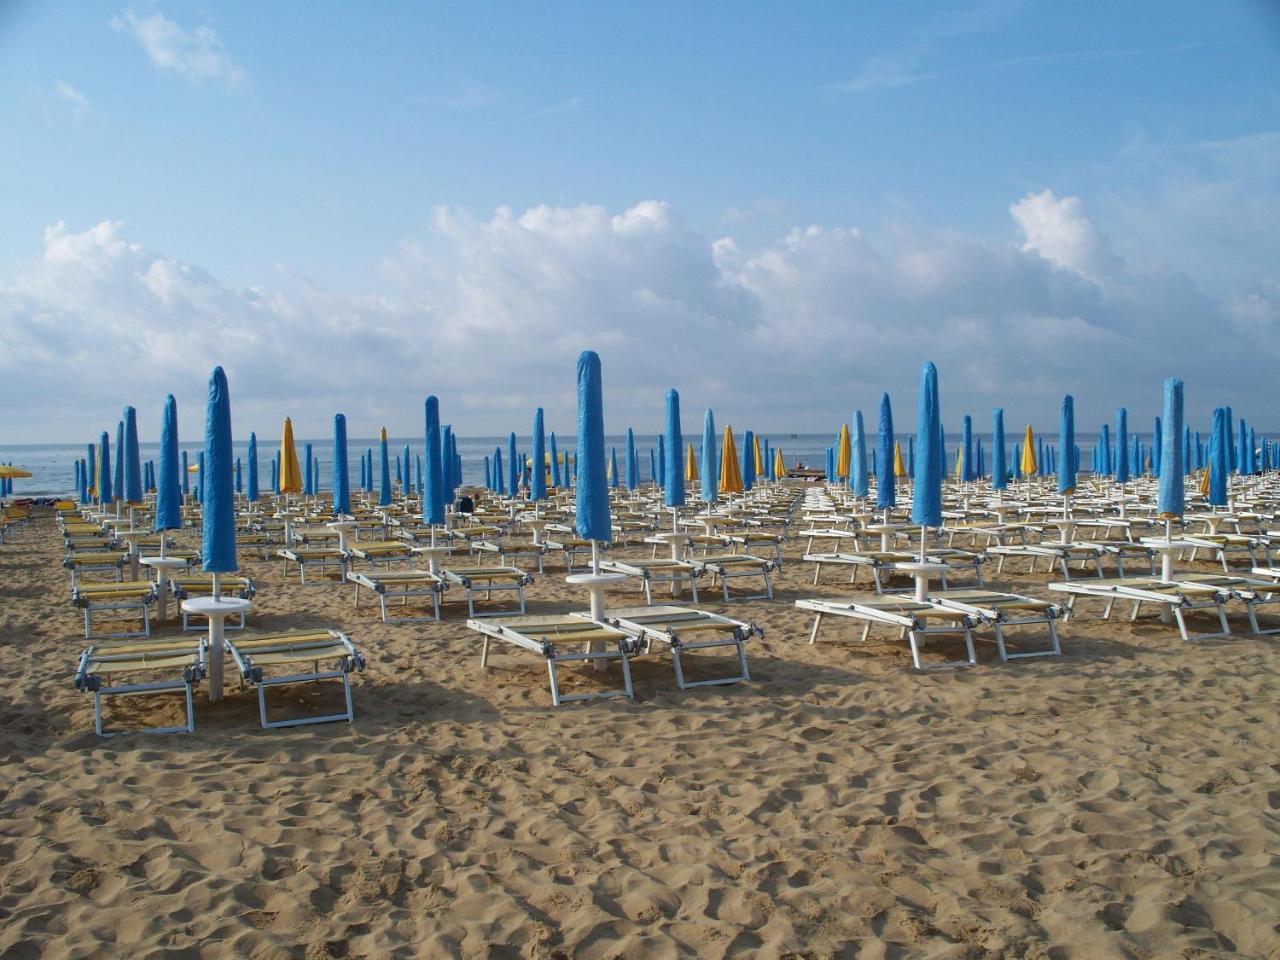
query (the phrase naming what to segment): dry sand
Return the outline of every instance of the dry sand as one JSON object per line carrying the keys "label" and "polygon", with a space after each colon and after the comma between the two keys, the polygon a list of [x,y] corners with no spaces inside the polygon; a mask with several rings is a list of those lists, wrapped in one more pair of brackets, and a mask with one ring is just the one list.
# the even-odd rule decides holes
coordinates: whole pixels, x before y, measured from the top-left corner
{"label": "dry sand", "polygon": [[[83,645],[53,520],[44,518],[0,550],[0,956],[437,957],[897,956],[1102,958],[1280,956],[1280,739],[1276,715],[1280,642],[1249,637],[1243,616],[1234,617],[1235,639],[1188,646],[1164,625],[1084,621],[1064,626],[1065,657],[1000,664],[986,641],[976,670],[914,674],[904,642],[848,644],[854,628],[833,624],[812,648],[795,597],[848,594],[836,581],[815,589],[792,540],[775,601],[706,606],[759,622],[767,636],[751,645],[751,684],[678,693],[665,656],[635,662],[636,699],[551,708],[543,663],[534,655],[500,652],[486,675],[456,591],[440,625],[382,626],[372,605],[353,612],[349,587],[285,584],[278,563],[246,562],[259,587],[250,626],[339,625],[366,651],[370,667],[355,680],[356,724],[261,731],[253,693],[236,691],[213,709],[200,694],[196,734],[100,740],[92,731],[91,699],[71,687],[73,660]],[[530,612],[583,608],[586,599],[554,567],[532,587]],[[116,723],[176,721],[177,698],[113,706]],[[993,584],[1043,594],[1044,577],[1004,575]],[[306,704],[337,703],[333,687],[306,695]]]}

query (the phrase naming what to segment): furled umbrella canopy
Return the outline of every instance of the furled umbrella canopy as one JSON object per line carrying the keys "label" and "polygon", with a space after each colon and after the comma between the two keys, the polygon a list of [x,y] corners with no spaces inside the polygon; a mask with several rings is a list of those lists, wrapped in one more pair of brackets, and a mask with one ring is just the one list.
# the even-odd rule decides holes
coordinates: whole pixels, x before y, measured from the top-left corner
{"label": "furled umbrella canopy", "polygon": [[202,503],[202,545],[203,571],[213,573],[231,573],[238,569],[235,538],[236,518],[232,482],[233,447],[230,403],[227,379],[222,367],[218,365],[210,376],[204,451],[205,474]]}
{"label": "furled umbrella canopy", "polygon": [[[446,521],[445,516],[444,468],[438,398],[433,395],[426,397],[424,408],[425,422],[425,454],[424,487],[422,501],[422,521],[431,526],[443,525]],[[495,448],[494,473],[501,484],[501,451]]]}
{"label": "furled umbrella canopy", "polygon": [[277,492],[283,494],[294,494],[302,492],[303,480],[296,450],[291,419],[286,417],[284,421],[278,466],[278,479]]}
{"label": "furled umbrella canopy", "polygon": [[612,542],[611,514],[606,472],[601,363],[595,351],[582,351],[577,362],[578,402],[577,440],[577,473],[575,530],[582,539],[603,543]]}
{"label": "furled umbrella canopy", "polygon": [[537,407],[534,413],[531,443],[532,470],[530,480],[530,499],[537,501],[545,499],[547,495],[546,482],[546,456],[543,408]]}
{"label": "furled umbrella canopy", "polygon": [[727,494],[738,494],[743,492],[744,486],[738,459],[736,444],[731,425],[726,425],[724,432],[720,464],[719,489]]}
{"label": "furled umbrella canopy", "polygon": [[705,411],[702,444],[701,483],[701,500],[706,503],[714,503],[719,495],[717,488],[719,469],[716,452],[715,424],[712,410],[709,408]]}
{"label": "furled umbrella canopy", "polygon": [[333,428],[333,454],[332,461],[333,513],[338,516],[352,514],[349,481],[347,431],[345,415],[339,413],[334,415]]}
{"label": "furled umbrella canopy", "polygon": [[162,418],[158,470],[157,498],[154,519],[154,530],[159,531],[180,529],[183,523],[178,451],[179,441],[176,399],[171,393],[166,399]]}
{"label": "furled umbrella canopy", "polygon": [[887,510],[896,506],[896,483],[895,460],[895,451],[892,414],[889,393],[882,393],[879,411],[877,438],[877,486],[876,509]]}
{"label": "furled umbrella canopy", "polygon": [[936,366],[931,362],[926,362],[921,372],[917,417],[916,456],[916,467],[911,518],[913,522],[924,527],[937,527],[941,525],[941,487],[945,469],[942,460],[939,392]]}
{"label": "furled umbrella canopy", "polygon": [[[685,472],[681,470],[680,460],[684,445],[681,423],[679,393],[674,389],[670,389],[666,397],[666,443],[665,448],[667,460],[666,475],[669,480],[664,489],[664,504],[670,508],[679,508],[685,505],[685,487],[681,479]],[[692,445],[690,444],[688,466],[696,470],[696,463],[693,457]],[[696,479],[696,474],[689,479]]]}

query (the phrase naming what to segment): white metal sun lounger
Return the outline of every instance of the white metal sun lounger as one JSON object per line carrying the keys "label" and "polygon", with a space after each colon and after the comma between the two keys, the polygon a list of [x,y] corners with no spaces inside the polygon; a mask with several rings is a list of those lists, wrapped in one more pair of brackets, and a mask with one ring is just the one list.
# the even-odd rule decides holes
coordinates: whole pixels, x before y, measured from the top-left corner
{"label": "white metal sun lounger", "polygon": [[408,564],[413,558],[411,544],[403,540],[378,540],[376,541],[352,541],[347,543],[348,565],[350,570],[350,560],[361,560],[367,563],[370,571],[381,567],[389,569],[396,564]]}
{"label": "white metal sun lounger", "polygon": [[290,547],[277,550],[275,554],[283,560],[286,579],[290,562],[297,564],[300,576],[300,582],[305,585],[308,566],[322,571],[334,566],[338,567],[340,576],[345,579],[347,555],[336,547]]}
{"label": "white metal sun lounger", "polygon": [[[1023,595],[978,589],[931,591],[929,600],[968,613],[976,625],[989,625],[993,628],[1000,658],[1006,662],[1011,659],[1061,655],[1060,643],[1056,628],[1056,620],[1062,611],[1059,605]],[[1050,648],[1012,652],[1007,651],[1005,632],[1009,627],[1044,625],[1047,629]]]}
{"label": "white metal sun lounger", "polygon": [[[883,625],[895,628],[908,639],[914,667],[918,670],[977,665],[972,636],[973,619],[965,612],[938,603],[917,601],[908,597],[876,597],[852,600],[808,599],[794,601],[797,607],[815,613],[815,618],[809,639],[810,644],[815,642],[821,622],[826,615],[855,619],[864,625],[860,641],[865,642],[873,625]],[[966,647],[967,659],[926,664],[920,658],[920,648],[930,637],[939,635],[962,636]]]}
{"label": "white metal sun lounger", "polygon": [[[447,587],[441,577],[427,570],[369,571],[348,570],[347,578],[355,587],[355,609],[359,608],[360,588],[364,587],[374,592],[379,598],[382,621],[388,623],[404,623],[438,621],[440,617],[440,596]],[[401,601],[401,606],[407,606],[411,598],[429,597],[433,611],[431,616],[407,617],[388,617],[388,599]]]}
{"label": "white metal sun lounger", "polygon": [[[1219,638],[1231,635],[1223,605],[1232,597],[1229,588],[1214,585],[1209,582],[1197,582],[1195,578],[1165,582],[1156,577],[1127,577],[1090,579],[1047,584],[1049,590],[1067,594],[1069,598],[1065,608],[1065,618],[1074,617],[1076,598],[1083,596],[1106,600],[1103,619],[1109,618],[1116,603],[1122,601],[1133,602],[1130,620],[1136,620],[1143,603],[1155,604],[1171,613],[1175,619],[1182,639],[1187,641]],[[1194,610],[1215,610],[1221,629],[1216,633],[1189,635],[1184,615]]]}
{"label": "white metal sun lounger", "polygon": [[[257,687],[261,724],[265,729],[354,719],[350,680],[351,672],[365,669],[364,658],[345,634],[336,629],[301,630],[227,640],[227,650],[239,668],[242,684]],[[346,708],[344,712],[271,721],[267,717],[266,692],[268,687],[325,680],[341,679]],[[294,671],[271,676],[270,669],[282,667]],[[320,662],[332,662],[330,669],[321,669]]]}
{"label": "white metal sun lounger", "polygon": [[469,618],[507,616],[517,611],[509,609],[478,612],[476,608],[476,594],[481,593],[485,601],[489,600],[493,592],[515,592],[518,599],[518,613],[524,615],[526,607],[524,587],[533,582],[532,576],[513,566],[450,566],[439,571],[448,583],[465,588]]}
{"label": "white metal sun lounger", "polygon": [[692,602],[698,603],[696,579],[703,571],[693,563],[666,558],[652,559],[602,560],[599,565],[602,572],[618,573],[641,580],[647,603],[653,605],[652,587],[656,584],[671,584],[673,597],[677,595],[683,582],[687,581],[692,595]]}
{"label": "white metal sun lounger", "polygon": [[[485,620],[469,619],[466,625],[483,636],[481,667],[488,668],[491,641],[495,639],[538,654],[546,660],[553,705],[599,698],[633,697],[629,658],[638,647],[635,637],[613,626],[592,621],[589,617],[573,613],[563,614],[505,617]],[[568,662],[583,661],[601,664],[614,659],[622,661],[623,689],[609,689],[570,694],[561,693],[556,665]],[[569,644],[582,645],[584,649],[572,652],[562,649]],[[591,649],[600,644],[605,649]]]}
{"label": "white metal sun lounger", "polygon": [[[607,622],[635,637],[644,644],[644,652],[648,652],[654,642],[666,643],[671,652],[677,685],[681,689],[698,686],[731,684],[749,680],[745,643],[752,635],[763,637],[763,631],[753,624],[726,617],[712,612],[671,605],[606,610]],[[682,653],[721,647],[735,647],[739,671],[729,676],[693,681],[685,679],[681,658]]]}
{"label": "white metal sun lounger", "polygon": [[1101,559],[1102,550],[1097,544],[1070,542],[1066,543],[1040,542],[1041,543],[992,546],[986,549],[987,555],[998,558],[996,574],[1002,573],[1007,559],[1014,557],[1029,559],[1028,574],[1034,574],[1039,560],[1045,559],[1047,571],[1057,565],[1066,581],[1072,581],[1070,566],[1072,560],[1092,564],[1097,577],[1102,578]]}
{"label": "white metal sun lounger", "polygon": [[[753,556],[748,554],[726,554],[689,559],[689,561],[698,573],[710,573],[721,588],[725,603],[735,600],[774,599],[770,574],[778,565],[775,561]],[[764,589],[763,593],[730,595],[728,580],[744,577],[762,577]]]}
{"label": "white metal sun lounger", "polygon": [[141,617],[141,630],[115,633],[98,633],[98,637],[128,638],[150,636],[150,622],[148,608],[157,598],[156,585],[149,580],[96,583],[80,583],[72,589],[72,601],[74,605],[83,609],[84,626],[86,640],[94,637],[91,624],[91,616],[106,614],[106,619],[120,619],[121,611],[134,611]]}
{"label": "white metal sun lounger", "polygon": [[[113,736],[104,727],[102,698],[106,696],[146,695],[182,691],[185,697],[185,723],[173,726],[143,728],[132,732],[153,733],[193,732],[194,725],[193,688],[205,674],[205,640],[201,637],[178,637],[172,638],[131,641],[116,641],[90,645],[80,656],[74,678],[76,689],[94,694],[94,728],[101,737]],[[136,676],[157,676],[162,678],[149,680],[133,680]]]}

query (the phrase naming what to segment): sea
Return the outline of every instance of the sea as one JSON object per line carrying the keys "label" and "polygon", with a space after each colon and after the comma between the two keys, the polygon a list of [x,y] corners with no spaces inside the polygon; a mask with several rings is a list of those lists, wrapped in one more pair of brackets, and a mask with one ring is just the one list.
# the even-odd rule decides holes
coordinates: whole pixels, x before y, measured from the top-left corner
{"label": "sea", "polygon": [[[14,496],[47,497],[69,496],[75,492],[75,460],[88,457],[85,444],[0,444],[0,463],[11,463],[33,472],[32,478],[14,480]],[[834,443],[833,435],[806,433],[768,433],[759,435],[762,444],[767,440],[772,449],[781,449],[789,470],[801,465],[823,469],[826,448]],[[500,448],[506,461],[508,437],[502,436],[459,437],[457,441],[464,485],[480,485],[484,483],[485,459]],[[316,439],[294,438],[300,461],[305,458],[305,446],[311,443],[314,457],[320,460],[321,491],[332,488],[332,438]],[[367,450],[374,450],[375,465],[378,459],[379,439],[348,439],[348,460],[351,488],[357,487],[360,475],[360,456]],[[650,480],[650,450],[657,450],[657,435],[635,435],[641,478]],[[423,443],[421,436],[388,438],[392,469],[407,444],[413,457],[422,455]],[[278,454],[278,445],[258,442],[260,485],[269,490],[268,472],[271,459]],[[1097,441],[1097,434],[1077,434],[1077,444],[1081,449],[1081,469],[1088,470],[1091,448]],[[620,470],[625,470],[625,435],[608,435],[605,443],[617,451]],[[139,443],[142,461],[157,459],[159,443]],[[575,450],[576,438],[556,436],[559,452]],[[960,434],[946,434],[947,454],[953,459]],[[235,454],[244,463],[248,459],[247,440],[234,443]],[[517,451],[528,455],[531,440],[526,436],[517,436]],[[190,463],[196,463],[201,446],[184,446]],[[989,465],[991,435],[973,434],[981,439]],[[685,442],[700,446],[701,435],[685,433]],[[1151,434],[1139,434],[1144,450],[1150,450]],[[909,434],[895,435],[905,453]],[[1022,435],[1005,434],[1010,448]],[[1057,433],[1044,435],[1045,442],[1056,445]],[[868,448],[875,447],[875,434],[867,434]],[[742,436],[734,437],[740,448]]]}

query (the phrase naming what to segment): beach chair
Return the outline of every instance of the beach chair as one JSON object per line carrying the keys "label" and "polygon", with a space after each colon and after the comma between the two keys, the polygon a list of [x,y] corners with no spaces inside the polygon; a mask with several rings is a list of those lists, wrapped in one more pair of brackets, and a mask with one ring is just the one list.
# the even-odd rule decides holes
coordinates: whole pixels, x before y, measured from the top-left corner
{"label": "beach chair", "polygon": [[94,695],[94,725],[97,734],[106,738],[115,735],[104,728],[103,697],[157,694],[181,690],[185,697],[185,723],[175,726],[141,728],[131,732],[150,733],[193,732],[194,725],[193,688],[206,675],[205,639],[196,637],[179,637],[143,641],[109,642],[94,644],[85,649],[79,658],[74,677],[75,689]]}
{"label": "beach chair", "polygon": [[129,555],[128,551],[108,550],[95,550],[86,549],[65,555],[62,565],[70,571],[72,587],[76,586],[82,574],[92,571],[111,572],[115,581],[123,580],[123,569],[128,561]]}
{"label": "beach chair", "polygon": [[[1209,582],[1197,582],[1194,578],[1165,582],[1156,577],[1126,577],[1090,579],[1047,584],[1049,590],[1068,594],[1068,600],[1064,612],[1064,619],[1075,617],[1075,602],[1080,596],[1105,600],[1103,619],[1109,619],[1116,604],[1123,601],[1133,603],[1130,621],[1136,621],[1143,603],[1152,604],[1173,616],[1183,641],[1223,638],[1230,635],[1224,604],[1232,598],[1230,590]],[[1217,615],[1220,627],[1218,632],[1192,635],[1188,632],[1185,615],[1200,610],[1213,610]]]}
{"label": "beach chair", "polygon": [[[794,601],[797,607],[814,613],[815,617],[809,637],[810,645],[815,642],[824,617],[832,616],[853,619],[863,624],[860,642],[866,641],[873,626],[881,625],[892,627],[908,639],[913,664],[916,670],[952,668],[977,665],[972,636],[974,619],[963,611],[937,603],[896,596],[850,600],[806,599]],[[932,636],[961,636],[964,641],[968,657],[962,660],[924,663],[919,650]]]}
{"label": "beach chair", "polygon": [[345,578],[347,559],[346,553],[336,547],[295,547],[280,548],[275,554],[282,559],[286,580],[288,576],[288,567],[290,563],[297,564],[301,585],[306,585],[306,577],[308,568],[322,572],[334,566],[338,567],[341,580]]}
{"label": "beach chair", "polygon": [[364,541],[349,541],[347,547],[348,561],[353,559],[365,561],[371,571],[381,566],[388,569],[397,564],[409,565],[413,557],[410,543],[404,540],[394,540]]}
{"label": "beach chair", "polygon": [[[774,599],[770,574],[778,565],[775,561],[746,554],[722,554],[697,558],[692,558],[688,561],[699,574],[711,573],[713,578],[713,585],[720,585],[725,603],[735,600]],[[731,579],[762,577],[764,590],[760,593],[731,595],[729,585]]]}
{"label": "beach chair", "polygon": [[601,572],[618,573],[641,580],[647,604],[653,605],[652,587],[656,584],[670,584],[673,596],[677,595],[682,584],[687,581],[694,603],[699,603],[696,580],[702,571],[696,564],[667,558],[655,559],[602,560],[600,566]]}
{"label": "beach chair", "polygon": [[[371,590],[378,596],[381,610],[381,620],[385,623],[439,622],[441,594],[447,586],[441,577],[426,570],[410,570],[362,571],[348,570],[346,579],[354,585],[355,595],[355,608],[359,609],[361,587]],[[399,600],[402,607],[407,606],[412,598],[428,597],[432,607],[432,616],[410,616],[388,617],[388,597],[393,601]]]}
{"label": "beach chair", "polygon": [[517,565],[522,561],[531,561],[536,565],[538,575],[543,573],[543,561],[548,548],[546,543],[525,539],[502,538],[498,539],[482,538],[471,541],[471,548],[477,555],[484,554],[496,555],[499,563],[503,565]]}
{"label": "beach chair", "polygon": [[[72,603],[83,610],[85,634],[86,639],[97,637],[132,638],[150,636],[150,621],[148,607],[156,601],[156,585],[148,580],[138,581],[111,581],[99,583],[80,583],[72,588]],[[92,617],[97,614],[101,619],[120,620],[122,611],[134,611],[141,617],[141,629],[137,631],[93,634]]]}
{"label": "beach chair", "polygon": [[[180,601],[196,596],[211,596],[213,587],[213,574],[200,572],[188,572],[171,576],[169,582],[175,598]],[[256,592],[252,579],[246,576],[223,574],[220,582],[222,594],[251,600]],[[183,630],[204,630],[207,626],[207,618],[188,614],[184,608],[181,612]],[[241,612],[237,623],[227,620],[223,627],[228,630],[243,630],[247,623],[247,612]],[[193,625],[190,619],[194,616],[202,622]]]}
{"label": "beach chair", "polygon": [[[629,658],[638,646],[634,636],[613,626],[593,621],[588,617],[576,613],[509,617],[485,620],[469,619],[466,626],[482,635],[481,667],[487,670],[492,639],[541,655],[547,663],[553,705],[603,698],[633,697]],[[606,689],[570,694],[561,691],[557,674],[558,665],[571,662],[606,663],[611,660],[621,661],[623,685],[621,689]],[[569,651],[564,647],[582,644],[585,649]]]}
{"label": "beach chair", "polygon": [[1065,581],[1072,581],[1071,562],[1079,562],[1087,568],[1091,562],[1096,577],[1103,578],[1101,563],[1102,549],[1097,544],[1071,542],[1067,543],[1041,542],[987,547],[986,554],[998,558],[996,574],[1003,573],[1008,558],[1023,558],[1029,561],[1028,575],[1036,573],[1039,560],[1045,559],[1047,572],[1057,564]]}
{"label": "beach chair", "polygon": [[[676,681],[680,690],[698,686],[734,684],[750,679],[744,643],[753,636],[763,637],[763,630],[751,623],[733,619],[712,612],[677,606],[666,605],[607,610],[606,622],[630,634],[643,644],[641,651],[648,653],[654,643],[664,643],[671,652]],[[736,673],[716,678],[691,681],[686,679],[681,662],[681,654],[730,646],[735,649],[738,669]]]}
{"label": "beach chair", "polygon": [[[344,633],[331,629],[309,630],[303,629],[273,634],[227,639],[227,650],[236,664],[243,684],[257,689],[261,726],[266,729],[339,721],[353,722],[354,714],[349,674],[365,669],[364,657]],[[337,678],[342,684],[345,706],[344,712],[268,721],[266,695],[267,688],[293,684],[317,682]],[[321,663],[328,663],[328,669],[321,669]]]}
{"label": "beach chair", "polygon": [[772,551],[775,565],[780,567],[783,560],[782,546],[784,538],[781,534],[763,531],[732,531],[725,534],[725,538],[738,550],[745,554],[757,555],[761,553]]}
{"label": "beach chair", "polygon": [[448,583],[465,589],[469,618],[503,616],[514,612],[511,608],[477,612],[476,607],[477,594],[483,594],[483,600],[488,603],[494,592],[516,592],[519,613],[524,615],[526,607],[524,587],[534,582],[532,576],[513,566],[450,566],[441,569],[440,574]]}
{"label": "beach chair", "polygon": [[[544,543],[548,551],[561,551],[564,556],[566,574],[572,574],[578,566],[577,562],[580,557],[585,559],[580,568],[585,569],[592,555],[592,541],[577,537],[573,532],[573,528],[566,525],[554,524],[548,526],[544,532],[545,536]],[[602,550],[608,549],[608,543],[601,543],[597,546]]]}
{"label": "beach chair", "polygon": [[[1059,605],[1023,595],[978,589],[980,590],[947,590],[930,592],[929,600],[959,610],[969,615],[975,626],[988,625],[993,629],[1000,658],[1003,662],[1013,659],[1062,655],[1055,622],[1062,611]],[[1008,651],[1005,632],[1008,628],[1041,625],[1047,629],[1049,644],[1048,649]]]}
{"label": "beach chair", "polygon": [[[1199,552],[1203,550],[1216,557],[1223,569],[1224,573],[1229,573],[1229,562],[1232,557],[1238,556],[1247,561],[1251,568],[1270,563],[1270,553],[1268,539],[1264,537],[1256,537],[1238,533],[1184,535],[1182,539],[1193,546],[1189,560],[1194,562]],[[1259,559],[1259,550],[1264,555]]]}

